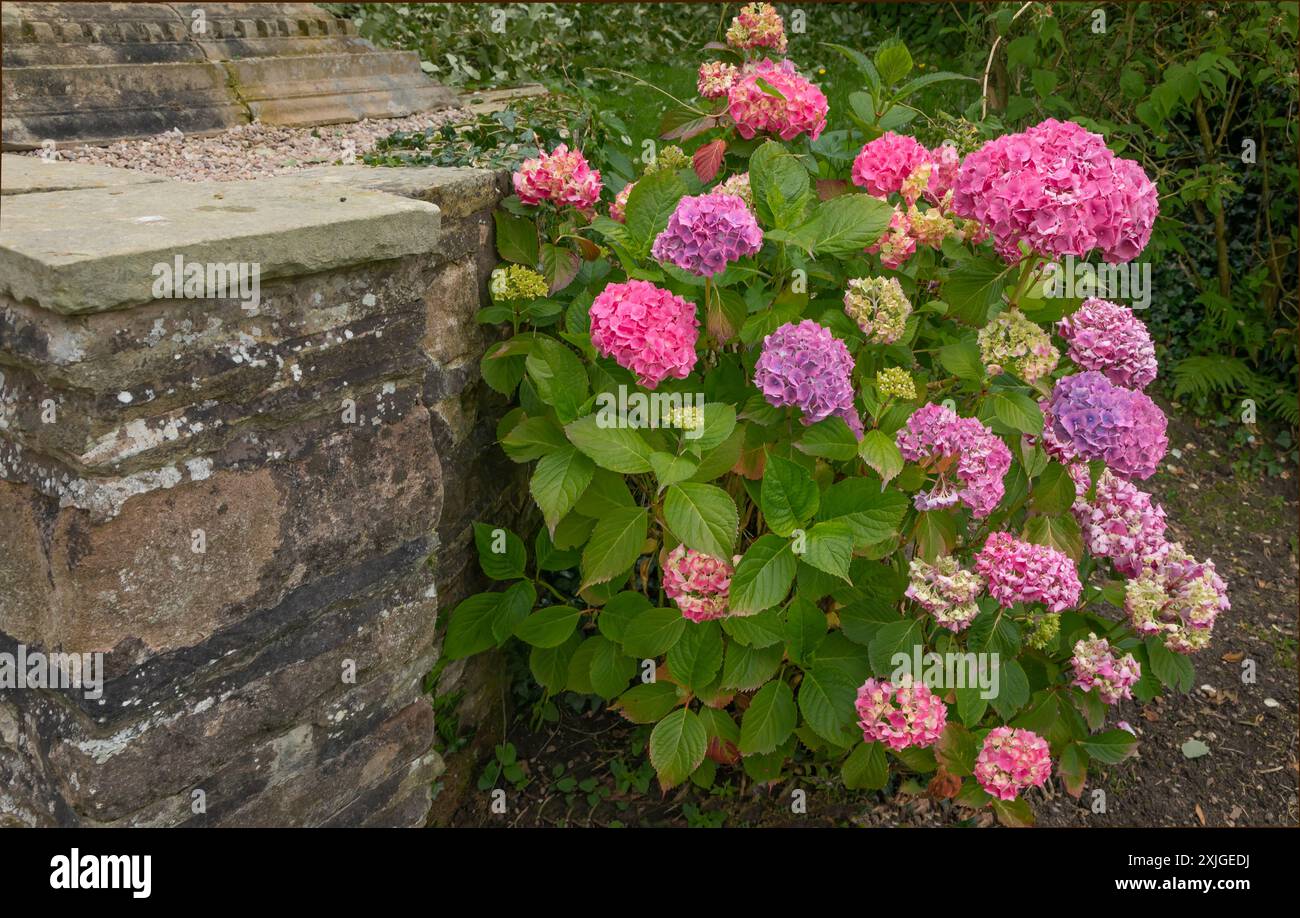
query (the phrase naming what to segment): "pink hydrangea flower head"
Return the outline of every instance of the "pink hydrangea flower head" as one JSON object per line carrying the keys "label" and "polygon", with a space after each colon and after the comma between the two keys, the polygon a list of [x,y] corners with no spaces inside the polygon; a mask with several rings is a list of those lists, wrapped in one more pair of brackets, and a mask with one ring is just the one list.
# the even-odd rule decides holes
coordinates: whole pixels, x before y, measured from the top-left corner
{"label": "pink hydrangea flower head", "polygon": [[854,392],[851,380],[854,364],[846,344],[814,320],[804,320],[797,324],[786,323],[764,338],[762,352],[755,365],[754,383],[769,403],[777,407],[796,407],[802,412],[802,424],[811,425],[833,415],[842,417],[860,439],[863,434],[862,424],[853,403]]}
{"label": "pink hydrangea flower head", "polygon": [[976,569],[987,581],[989,593],[1004,609],[1018,602],[1044,604],[1049,612],[1055,613],[1076,606],[1083,590],[1075,564],[1066,554],[1052,547],[1021,541],[1008,532],[1000,531],[991,534],[975,557]]}
{"label": "pink hydrangea flower head", "polygon": [[[1079,524],[1085,546],[1092,555],[1111,559],[1116,571],[1126,577],[1137,577],[1144,568],[1163,559],[1169,548],[1165,539],[1166,521],[1164,510],[1150,495],[1106,470],[1099,478],[1092,502],[1077,500],[1072,509]],[[1089,487],[1086,464],[1081,466],[1084,470],[1083,489],[1085,494]]]}
{"label": "pink hydrangea flower head", "polygon": [[905,594],[929,613],[939,625],[953,632],[960,632],[967,627],[980,611],[976,601],[984,587],[984,581],[978,574],[962,569],[954,557],[946,555],[938,558],[932,566],[920,558],[911,559],[909,570],[909,585]]}
{"label": "pink hydrangea flower head", "polygon": [[991,376],[1009,372],[1030,383],[1048,375],[1056,368],[1060,354],[1052,344],[1049,334],[1017,309],[1011,308],[1003,311],[981,329],[977,336],[981,357]]}
{"label": "pink hydrangea flower head", "polygon": [[1166,419],[1159,407],[1144,393],[1116,386],[1099,371],[1087,371],[1057,380],[1050,398],[1039,402],[1044,414],[1043,443],[1049,454],[1063,462],[1100,459],[1116,474],[1127,479],[1150,477],[1167,451]]}
{"label": "pink hydrangea flower head", "polygon": [[1129,580],[1126,585],[1125,608],[1137,633],[1144,636],[1164,635],[1166,648],[1178,653],[1192,653],[1208,645],[1217,614],[1231,609],[1225,585],[1216,572],[1212,561],[1197,561],[1178,543],[1171,543],[1163,557],[1150,565],[1135,579]]}
{"label": "pink hydrangea flower head", "polygon": [[930,151],[930,160],[931,168],[924,196],[931,204],[938,206],[949,200],[949,196],[955,186],[961,159],[957,146],[950,142],[946,142]]}
{"label": "pink hydrangea flower head", "polygon": [[974,517],[983,518],[993,511],[1004,495],[1003,479],[1011,464],[1011,453],[1005,444],[976,418],[960,418],[951,409],[930,402],[914,412],[896,436],[896,442],[904,459],[918,463],[924,470],[937,474],[938,480],[930,492],[919,492],[913,500],[917,508],[924,511],[952,506],[960,501],[970,508]]}
{"label": "pink hydrangea flower head", "polygon": [[623,283],[610,283],[594,300],[589,310],[592,344],[602,356],[611,357],[621,366],[635,374],[639,383],[647,389],[653,389],[665,378],[685,378],[695,365],[699,323],[695,306],[676,295],[647,281],[633,279]]}
{"label": "pink hydrangea flower head", "polygon": [[739,74],[738,68],[734,65],[719,61],[706,61],[700,65],[697,80],[697,89],[700,96],[706,99],[715,99],[725,97],[735,82]]}
{"label": "pink hydrangea flower head", "polygon": [[893,193],[901,193],[905,183],[914,172],[924,167],[926,171],[926,183],[934,174],[930,168],[931,156],[928,150],[914,138],[887,131],[879,137],[866,143],[855,158],[851,173],[853,183],[865,189],[869,194],[882,199]]}
{"label": "pink hydrangea flower head", "polygon": [[686,196],[680,199],[664,230],[657,236],[652,249],[653,258],[661,262],[669,262],[681,269],[698,276],[710,277],[720,273],[731,263],[760,251],[763,236],[753,214],[740,197],[728,194],[710,193],[697,196]]}
{"label": "pink hydrangea flower head", "polygon": [[894,278],[871,277],[849,279],[844,297],[845,312],[858,326],[872,343],[893,344],[903,336],[912,307],[898,280]]}
{"label": "pink hydrangea flower head", "polygon": [[675,602],[685,618],[695,623],[725,617],[728,607],[729,587],[734,568],[727,561],[704,554],[680,544],[668,554],[663,571],[664,592]]}
{"label": "pink hydrangea flower head", "polygon": [[977,757],[974,774],[985,791],[996,798],[1006,801],[1014,800],[1025,789],[1043,785],[1051,775],[1050,749],[1046,741],[1031,730],[1001,726],[990,730]]}
{"label": "pink hydrangea flower head", "polygon": [[731,47],[743,50],[759,48],[769,48],[779,54],[784,54],[787,48],[787,41],[781,17],[772,5],[762,2],[753,2],[742,7],[738,15],[734,17],[726,35],[727,42]]}
{"label": "pink hydrangea flower head", "polygon": [[564,143],[550,153],[542,152],[539,157],[526,159],[513,175],[513,184],[516,193],[524,204],[534,206],[550,200],[556,207],[571,206],[590,215],[600,195],[601,179],[599,171],[591,169],[581,152],[576,150],[570,151]]}
{"label": "pink hydrangea flower head", "polygon": [[1068,354],[1071,360],[1082,369],[1099,371],[1115,384],[1126,388],[1143,389],[1157,377],[1157,363],[1153,343],[1145,324],[1128,308],[1096,297],[1087,299],[1073,314],[1062,319],[1057,326],[1058,333],[1069,345]]}
{"label": "pink hydrangea flower head", "polygon": [[907,212],[896,205],[887,229],[877,242],[867,247],[865,251],[870,254],[879,254],[883,266],[891,270],[897,270],[915,253],[917,240],[912,233],[910,221]]}
{"label": "pink hydrangea flower head", "polygon": [[961,162],[954,191],[954,208],[960,216],[976,219],[991,230],[996,250],[1010,263],[1020,260],[1022,242],[1034,253],[1051,256],[1082,255],[1098,248],[1106,261],[1113,264],[1131,261],[1147,245],[1158,210],[1157,190],[1138,164],[1114,156],[1101,137],[1072,122],[1049,119],[1023,132],[994,138]]}
{"label": "pink hydrangea flower head", "polygon": [[628,182],[616,196],[614,201],[610,207],[609,212],[610,218],[620,223],[625,222],[625,212],[628,199],[632,190],[635,186],[636,182]]}
{"label": "pink hydrangea flower head", "polygon": [[870,678],[859,688],[856,703],[860,726],[866,742],[882,742],[894,751],[912,747],[930,747],[937,741],[946,724],[947,706],[924,683],[905,676],[898,685]]}
{"label": "pink hydrangea flower head", "polygon": [[1119,659],[1111,649],[1107,640],[1090,633],[1088,639],[1076,641],[1071,662],[1075,678],[1073,684],[1086,691],[1096,688],[1102,701],[1111,706],[1122,699],[1132,699],[1132,686],[1137,683],[1141,675],[1140,665],[1130,653]]}
{"label": "pink hydrangea flower head", "polygon": [[[798,73],[788,60],[778,65],[765,59],[743,71],[728,93],[728,110],[739,134],[747,140],[763,132],[774,134],[787,141],[805,132],[814,141],[826,127],[828,101],[820,89]],[[781,97],[773,96],[759,83],[760,79],[779,92]]]}

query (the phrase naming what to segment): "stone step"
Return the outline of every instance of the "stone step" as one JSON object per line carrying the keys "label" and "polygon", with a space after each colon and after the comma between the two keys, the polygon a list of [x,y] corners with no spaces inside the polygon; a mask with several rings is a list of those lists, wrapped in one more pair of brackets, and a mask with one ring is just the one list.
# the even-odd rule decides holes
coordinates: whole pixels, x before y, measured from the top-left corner
{"label": "stone step", "polygon": [[225,62],[235,92],[257,121],[273,125],[298,126],[356,121],[369,118],[390,118],[457,105],[458,99],[454,92],[427,79],[420,70],[418,54],[405,51],[377,51],[361,55],[344,53],[252,58]]}
{"label": "stone step", "polygon": [[1,142],[4,149],[32,149],[43,145],[100,144],[128,138],[144,138],[175,128],[192,135],[213,133],[256,119],[275,125],[302,126],[401,116],[457,105],[457,95],[425,76],[415,51],[381,51],[357,35],[354,25],[311,4],[118,4],[21,2],[4,4]]}
{"label": "stone step", "polygon": [[31,149],[51,140],[57,145],[106,143],[125,137],[149,137],[175,128],[189,134],[214,133],[249,121],[247,110],[230,91],[228,71],[218,62],[194,61],[177,63],[115,64],[5,68],[3,79],[3,119],[1,128],[5,149]]}

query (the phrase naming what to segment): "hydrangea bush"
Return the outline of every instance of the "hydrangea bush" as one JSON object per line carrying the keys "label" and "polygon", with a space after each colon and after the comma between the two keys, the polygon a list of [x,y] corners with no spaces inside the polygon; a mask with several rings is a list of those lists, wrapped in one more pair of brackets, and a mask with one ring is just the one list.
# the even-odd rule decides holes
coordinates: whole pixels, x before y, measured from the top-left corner
{"label": "hydrangea bush", "polygon": [[664,115],[664,148],[634,184],[608,188],[580,151],[561,148],[523,164],[495,221],[503,267],[480,321],[508,332],[480,361],[485,382],[514,402],[498,428],[504,452],[529,467],[539,526],[531,543],[487,520],[475,528],[483,571],[505,587],[468,598],[451,612],[444,652],[456,659],[520,638],[544,692],[595,695],[648,732],[648,753],[665,791],[688,780],[707,787],[728,770],[772,782],[797,765],[832,763],[848,788],[885,789],[894,773],[923,777],[934,794],[1017,825],[1032,820],[1024,793],[1056,778],[1077,797],[1093,763],[1114,764],[1133,752],[1137,738],[1109,712],[1116,702],[1192,686],[1191,653],[1204,648],[1228,598],[1213,565],[1166,541],[1165,511],[1141,487],[1167,451],[1164,414],[1143,391],[1157,371],[1144,323],[1122,304],[1049,298],[1048,266],[1065,255],[1125,262],[1143,251],[1157,210],[1156,188],[1138,164],[1112,155],[1101,136],[1056,119],[976,147],[963,137],[929,148],[905,132],[904,100],[919,86],[954,73],[910,79],[906,47],[889,41],[872,56],[838,47],[860,67],[865,85],[841,120],[785,51],[783,24],[771,6],[749,4],[698,71],[699,98]]}

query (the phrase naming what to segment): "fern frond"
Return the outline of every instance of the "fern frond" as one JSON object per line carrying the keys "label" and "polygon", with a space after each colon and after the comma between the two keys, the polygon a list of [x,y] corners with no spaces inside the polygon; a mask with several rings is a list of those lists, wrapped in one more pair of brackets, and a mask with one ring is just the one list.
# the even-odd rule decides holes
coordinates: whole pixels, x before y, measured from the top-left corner
{"label": "fern frond", "polygon": [[1184,358],[1173,365],[1174,397],[1181,398],[1186,396],[1203,397],[1212,393],[1229,394],[1253,388],[1256,381],[1254,373],[1240,359],[1233,357],[1201,355]]}
{"label": "fern frond", "polygon": [[1289,426],[1294,427],[1300,426],[1300,401],[1295,390],[1278,389],[1268,398],[1266,403],[1271,414],[1286,422]]}

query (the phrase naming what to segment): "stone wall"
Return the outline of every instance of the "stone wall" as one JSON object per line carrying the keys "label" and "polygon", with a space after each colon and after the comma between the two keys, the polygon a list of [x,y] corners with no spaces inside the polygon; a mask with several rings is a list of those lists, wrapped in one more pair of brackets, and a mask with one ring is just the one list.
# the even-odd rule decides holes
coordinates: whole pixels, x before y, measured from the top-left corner
{"label": "stone wall", "polygon": [[[519,472],[492,443],[501,402],[477,378],[486,333],[474,321],[494,259],[491,214],[504,177],[478,170],[329,168],[248,183],[190,184],[152,182],[102,169],[5,156],[0,221],[0,663],[34,653],[103,654],[103,697],[81,688],[0,688],[0,825],[422,825],[443,763],[433,747],[433,711],[422,684],[437,658],[437,613],[476,587],[468,525],[476,518],[512,519],[524,504]],[[156,296],[154,265],[184,263],[252,263],[260,268],[260,301],[252,308],[231,297]]]}
{"label": "stone wall", "polygon": [[4,149],[29,149],[50,143],[59,146],[148,137],[174,129],[189,134],[211,134],[255,120],[265,124],[304,126],[399,116],[456,105],[456,94],[423,75],[416,52],[378,49],[357,35],[355,25],[309,3],[160,3],[28,2],[19,0],[0,7],[0,99],[0,136]]}

